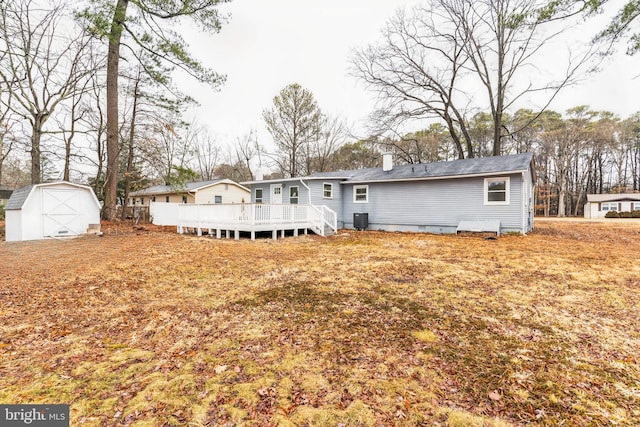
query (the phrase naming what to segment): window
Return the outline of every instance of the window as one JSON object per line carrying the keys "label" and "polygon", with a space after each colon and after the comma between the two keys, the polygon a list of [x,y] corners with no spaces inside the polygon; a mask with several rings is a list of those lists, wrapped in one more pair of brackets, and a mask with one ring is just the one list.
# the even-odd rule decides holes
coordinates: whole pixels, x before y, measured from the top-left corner
{"label": "window", "polygon": [[141,205],[145,206],[144,205],[144,198],[145,197],[141,198]]}
{"label": "window", "polygon": [[256,188],[255,191],[255,203],[258,204],[259,204],[263,203],[263,189],[261,188]]}
{"label": "window", "polygon": [[187,203],[187,195],[183,195],[182,198],[182,203],[185,204]]}
{"label": "window", "polygon": [[634,201],[632,210],[640,210],[640,202],[635,202]]}
{"label": "window", "polygon": [[332,198],[332,194],[333,184],[329,183],[324,183],[323,186],[323,198],[327,198],[330,199]]}
{"label": "window", "polygon": [[618,211],[618,202],[603,202],[601,205],[601,210],[604,211]]}
{"label": "window", "polygon": [[218,195],[216,195],[215,197],[214,195],[214,200],[215,204],[221,204],[222,202],[222,196]]}
{"label": "window", "polygon": [[289,188],[289,203],[292,204],[298,204],[298,200],[299,196],[298,186],[293,186]]}
{"label": "window", "polygon": [[168,203],[170,202],[170,196],[166,196],[165,198],[165,202]]}
{"label": "window", "polygon": [[509,203],[510,178],[487,178],[484,180],[485,186],[485,205],[508,205]]}
{"label": "window", "polygon": [[356,203],[368,203],[368,185],[355,185],[353,188],[353,202]]}
{"label": "window", "polygon": [[152,202],[156,202],[156,196],[152,196]]}

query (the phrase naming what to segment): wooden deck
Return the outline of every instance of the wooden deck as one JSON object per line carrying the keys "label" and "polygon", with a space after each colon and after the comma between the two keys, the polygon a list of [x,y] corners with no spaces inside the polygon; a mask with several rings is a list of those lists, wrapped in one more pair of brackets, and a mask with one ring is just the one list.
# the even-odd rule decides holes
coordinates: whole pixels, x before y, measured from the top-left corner
{"label": "wooden deck", "polygon": [[221,238],[223,233],[228,238],[232,232],[235,239],[239,239],[239,232],[249,232],[253,241],[257,232],[271,231],[273,239],[277,239],[278,231],[283,238],[286,231],[292,231],[295,237],[301,231],[306,234],[309,230],[320,235],[325,236],[337,230],[337,216],[335,212],[325,206],[272,204],[210,204],[206,205],[182,204],[177,207],[177,231],[181,234],[192,230],[198,235],[202,235],[204,231],[211,235],[215,234],[217,238]]}

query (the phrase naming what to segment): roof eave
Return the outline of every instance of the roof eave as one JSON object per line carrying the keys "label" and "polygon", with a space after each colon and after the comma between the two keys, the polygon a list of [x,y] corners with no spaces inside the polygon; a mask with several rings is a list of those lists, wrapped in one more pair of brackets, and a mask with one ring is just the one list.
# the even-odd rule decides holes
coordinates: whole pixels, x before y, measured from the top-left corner
{"label": "roof eave", "polygon": [[489,172],[470,174],[450,175],[423,177],[409,177],[386,179],[358,180],[352,180],[341,182],[342,185],[351,184],[381,183],[388,182],[397,182],[420,181],[439,180],[452,179],[469,178],[487,176],[493,176],[510,175],[528,172],[526,168],[521,170]]}

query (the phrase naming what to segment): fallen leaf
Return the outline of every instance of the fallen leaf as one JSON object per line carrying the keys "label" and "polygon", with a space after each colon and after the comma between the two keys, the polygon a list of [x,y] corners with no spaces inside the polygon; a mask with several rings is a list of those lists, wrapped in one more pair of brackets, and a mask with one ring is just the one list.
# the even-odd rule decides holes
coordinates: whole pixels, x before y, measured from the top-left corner
{"label": "fallen leaf", "polygon": [[501,400],[502,397],[498,392],[494,390],[495,391],[490,392],[488,396],[489,396],[489,398],[495,401],[497,401]]}

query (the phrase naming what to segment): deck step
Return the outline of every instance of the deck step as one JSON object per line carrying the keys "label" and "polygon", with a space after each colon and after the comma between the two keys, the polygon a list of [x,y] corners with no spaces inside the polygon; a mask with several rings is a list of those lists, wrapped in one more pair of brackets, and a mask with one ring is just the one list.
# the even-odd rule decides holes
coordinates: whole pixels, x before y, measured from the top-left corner
{"label": "deck step", "polygon": [[475,232],[479,233],[484,232],[495,232],[499,237],[500,233],[500,220],[461,220],[458,225],[456,232]]}

